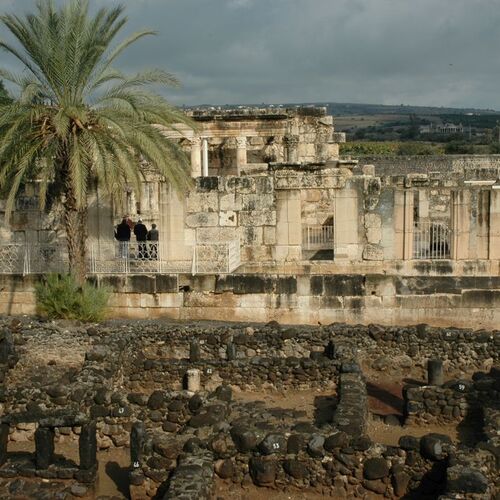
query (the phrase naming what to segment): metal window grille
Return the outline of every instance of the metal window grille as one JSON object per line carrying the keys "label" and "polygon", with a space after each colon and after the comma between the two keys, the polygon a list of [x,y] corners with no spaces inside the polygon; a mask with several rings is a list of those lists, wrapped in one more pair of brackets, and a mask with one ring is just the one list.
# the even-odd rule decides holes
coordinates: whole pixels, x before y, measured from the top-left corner
{"label": "metal window grille", "polygon": [[305,250],[316,250],[333,249],[334,245],[334,225],[308,225],[302,228],[302,245]]}
{"label": "metal window grille", "polygon": [[451,237],[452,232],[447,223],[441,222],[420,221],[415,223],[413,237],[413,259],[450,259]]}

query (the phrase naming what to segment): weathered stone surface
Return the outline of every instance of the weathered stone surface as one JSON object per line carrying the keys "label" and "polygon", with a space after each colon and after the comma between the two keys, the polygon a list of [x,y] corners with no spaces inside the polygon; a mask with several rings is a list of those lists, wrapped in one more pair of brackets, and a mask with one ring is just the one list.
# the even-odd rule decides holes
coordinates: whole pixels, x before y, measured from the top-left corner
{"label": "weathered stone surface", "polygon": [[387,462],[384,458],[369,458],[364,463],[363,470],[363,474],[366,479],[370,480],[383,479],[389,475],[389,468]]}
{"label": "weathered stone surface", "polygon": [[91,469],[97,467],[97,454],[96,421],[88,424],[83,425],[81,429],[79,441],[79,461],[81,469]]}
{"label": "weathered stone surface", "polygon": [[52,428],[40,427],[35,431],[35,447],[36,465],[37,469],[47,469],[53,461],[54,455],[54,431]]}
{"label": "weathered stone surface", "polygon": [[446,485],[447,493],[458,494],[485,494],[488,488],[488,479],[479,471],[470,467],[456,465],[447,469],[447,476]]}
{"label": "weathered stone surface", "polygon": [[309,471],[306,465],[301,462],[297,460],[289,459],[284,462],[284,468],[285,472],[295,479],[300,480],[304,479],[309,477]]}
{"label": "weathered stone surface", "polygon": [[282,434],[273,433],[267,435],[264,439],[259,445],[259,450],[262,454],[267,455],[275,454],[280,453],[286,453],[287,441],[286,437]]}
{"label": "weathered stone surface", "polygon": [[449,451],[452,445],[451,439],[447,435],[435,433],[431,433],[424,436],[420,439],[420,451],[423,456],[429,459],[434,460],[441,460],[445,458]]}
{"label": "weathered stone surface", "polygon": [[250,473],[255,484],[259,486],[268,486],[273,484],[276,478],[277,469],[276,462],[271,460],[267,460],[257,457],[253,457],[250,461],[249,466]]}

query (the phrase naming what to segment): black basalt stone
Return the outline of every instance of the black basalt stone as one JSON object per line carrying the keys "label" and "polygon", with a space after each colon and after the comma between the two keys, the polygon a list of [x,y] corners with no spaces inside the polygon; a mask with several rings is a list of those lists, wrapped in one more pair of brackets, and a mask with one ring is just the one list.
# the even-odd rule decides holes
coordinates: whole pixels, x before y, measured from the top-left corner
{"label": "black basalt stone", "polygon": [[37,469],[47,469],[53,461],[54,455],[54,428],[38,427],[35,433],[35,456]]}
{"label": "black basalt stone", "polygon": [[144,423],[142,421],[138,421],[133,424],[130,436],[130,456],[132,464],[140,464],[143,458],[145,444],[146,438],[146,431]]}
{"label": "black basalt stone", "polygon": [[451,439],[446,435],[434,433],[431,433],[424,436],[420,440],[420,452],[423,457],[433,460],[438,461],[444,459],[448,453],[452,445]]}
{"label": "black basalt stone", "polygon": [[258,457],[252,457],[249,464],[249,468],[251,476],[255,484],[259,486],[268,486],[273,484],[276,478],[277,468],[275,461],[265,460]]}
{"label": "black basalt stone", "polygon": [[419,439],[414,436],[401,436],[398,443],[400,447],[401,448],[406,451],[413,450],[418,450],[420,443]]}
{"label": "black basalt stone", "polygon": [[165,396],[164,392],[159,390],[155,390],[150,396],[147,403],[148,408],[152,410],[157,410],[161,408],[165,400]]}
{"label": "black basalt stone", "polygon": [[283,466],[286,473],[295,479],[300,480],[309,477],[309,471],[305,464],[297,460],[289,459],[284,462]]}
{"label": "black basalt stone", "polygon": [[269,455],[277,453],[285,453],[287,446],[287,441],[286,437],[282,434],[274,433],[269,433],[264,439],[258,446],[259,451],[264,455]]}
{"label": "black basalt stone", "polygon": [[96,421],[82,426],[79,441],[79,450],[80,468],[85,469],[89,469],[94,468],[97,464],[97,449],[96,426]]}
{"label": "black basalt stone", "polygon": [[367,459],[364,464],[363,471],[364,478],[370,480],[383,479],[389,475],[389,468],[385,459],[377,457]]}

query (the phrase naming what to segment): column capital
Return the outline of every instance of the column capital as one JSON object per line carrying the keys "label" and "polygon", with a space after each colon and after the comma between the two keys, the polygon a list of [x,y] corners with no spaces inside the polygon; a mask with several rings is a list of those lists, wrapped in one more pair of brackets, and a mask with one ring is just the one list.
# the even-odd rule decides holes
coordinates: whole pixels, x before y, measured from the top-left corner
{"label": "column capital", "polygon": [[296,147],[299,143],[299,136],[297,135],[288,135],[284,137],[284,141],[287,146],[292,147]]}
{"label": "column capital", "polygon": [[193,136],[191,139],[191,146],[201,146],[201,138],[197,136]]}
{"label": "column capital", "polygon": [[246,136],[240,136],[236,137],[236,144],[238,149],[243,149],[247,147],[247,140]]}

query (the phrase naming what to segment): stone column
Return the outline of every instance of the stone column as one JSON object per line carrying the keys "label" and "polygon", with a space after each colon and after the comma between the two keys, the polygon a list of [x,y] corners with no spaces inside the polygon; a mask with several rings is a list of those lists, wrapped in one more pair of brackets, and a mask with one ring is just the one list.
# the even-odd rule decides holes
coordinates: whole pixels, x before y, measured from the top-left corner
{"label": "stone column", "polygon": [[191,141],[191,176],[194,178],[198,177],[202,175],[201,152],[201,139],[198,137],[193,137]]}
{"label": "stone column", "polygon": [[452,204],[452,234],[451,257],[455,260],[464,260],[469,258],[470,215],[470,194],[469,190],[462,190],[453,193]]}
{"label": "stone column", "polygon": [[500,259],[500,183],[494,185],[490,195],[490,208],[489,217],[490,221],[489,234],[489,259]]}
{"label": "stone column", "polygon": [[82,426],[79,441],[79,451],[80,467],[81,469],[90,470],[97,466],[97,460],[96,456],[97,452],[96,423],[95,421],[93,422]]}
{"label": "stone column", "polygon": [[276,234],[276,243],[273,258],[277,261],[296,261],[301,259],[301,247],[302,243],[301,224],[301,205],[300,190],[280,190],[276,192],[277,213]]}
{"label": "stone column", "polygon": [[440,359],[429,359],[427,364],[428,380],[428,384],[431,385],[441,386],[444,382],[443,363]]}
{"label": "stone column", "polygon": [[46,427],[38,427],[35,433],[35,447],[36,469],[47,469],[53,461],[54,455],[54,429]]}
{"label": "stone column", "polygon": [[0,426],[0,466],[6,462],[7,458],[7,452],[9,432],[10,428],[9,424],[3,423]]}
{"label": "stone column", "polygon": [[298,152],[299,136],[295,135],[290,135],[285,137],[285,143],[287,154],[287,163],[298,163]]}
{"label": "stone column", "polygon": [[130,455],[132,467],[137,468],[140,466],[143,457],[145,440],[146,438],[146,431],[144,423],[142,421],[138,421],[133,424],[131,431],[130,438]]}
{"label": "stone column", "polygon": [[199,369],[188,369],[186,375],[187,390],[191,392],[196,392],[200,391],[201,385],[201,374]]}
{"label": "stone column", "polygon": [[193,340],[190,344],[190,353],[189,358],[190,362],[196,362],[200,361],[201,357],[201,351],[199,342]]}
{"label": "stone column", "polygon": [[209,165],[208,164],[208,140],[209,139],[205,138],[202,141],[202,176],[206,177],[209,175],[208,172]]}
{"label": "stone column", "polygon": [[396,190],[394,194],[394,229],[395,233],[394,244],[394,255],[396,259],[408,260],[413,258],[414,207],[414,192],[410,190]]}
{"label": "stone column", "polygon": [[228,343],[226,347],[226,353],[227,359],[228,361],[232,361],[236,359],[237,355],[236,345],[235,344],[231,342],[232,343]]}
{"label": "stone column", "polygon": [[244,135],[236,138],[237,149],[236,150],[236,168],[237,174],[239,177],[241,167],[247,164],[247,139]]}
{"label": "stone column", "polygon": [[354,189],[344,188],[335,191],[334,208],[334,260],[341,261],[352,261],[357,260],[360,256],[359,221],[359,209],[358,192]]}

